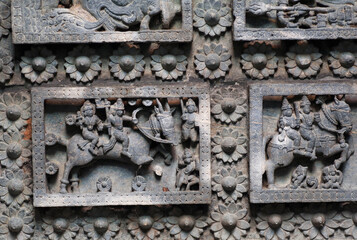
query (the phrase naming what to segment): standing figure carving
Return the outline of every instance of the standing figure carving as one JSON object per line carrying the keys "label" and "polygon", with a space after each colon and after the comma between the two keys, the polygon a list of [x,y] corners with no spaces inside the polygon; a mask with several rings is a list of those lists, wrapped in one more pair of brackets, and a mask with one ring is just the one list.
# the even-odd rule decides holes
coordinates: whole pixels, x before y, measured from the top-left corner
{"label": "standing figure carving", "polygon": [[196,175],[199,170],[199,164],[198,159],[194,156],[193,155],[191,149],[187,148],[184,151],[184,156],[183,154],[182,160],[179,161],[179,167],[177,176],[176,181],[176,190],[181,191],[179,190],[184,190],[189,191],[192,186],[199,183],[199,179]]}
{"label": "standing figure carving", "polygon": [[182,130],[182,138],[183,142],[187,142],[189,141],[193,143],[197,142],[198,140],[198,133],[196,128],[197,126],[197,119],[198,121],[197,114],[197,107],[195,102],[194,102],[190,97],[186,103],[186,107],[185,107],[182,99],[181,98],[182,117],[181,117],[183,121]]}

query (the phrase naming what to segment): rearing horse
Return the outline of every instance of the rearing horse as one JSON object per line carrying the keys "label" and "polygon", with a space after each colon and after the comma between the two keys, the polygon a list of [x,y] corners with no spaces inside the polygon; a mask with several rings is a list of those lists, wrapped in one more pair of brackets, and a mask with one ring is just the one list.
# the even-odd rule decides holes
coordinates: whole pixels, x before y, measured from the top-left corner
{"label": "rearing horse", "polygon": [[[331,157],[340,154],[339,156],[334,162],[336,169],[340,168],[341,164],[348,160],[354,151],[353,139],[351,135],[352,127],[351,117],[350,114],[351,110],[348,104],[344,100],[340,100],[335,96],[333,101],[326,103],[323,96],[316,99],[317,104],[321,105],[321,108],[318,113],[317,125],[314,129],[317,138],[315,146],[315,152],[318,157]],[[285,167],[291,164],[295,156],[293,140],[286,136],[282,142],[280,137],[281,133],[278,133],[268,138],[267,143],[266,152],[268,158],[265,165],[265,170],[267,177],[269,188],[274,188],[275,181],[274,176],[275,170],[278,168]]]}

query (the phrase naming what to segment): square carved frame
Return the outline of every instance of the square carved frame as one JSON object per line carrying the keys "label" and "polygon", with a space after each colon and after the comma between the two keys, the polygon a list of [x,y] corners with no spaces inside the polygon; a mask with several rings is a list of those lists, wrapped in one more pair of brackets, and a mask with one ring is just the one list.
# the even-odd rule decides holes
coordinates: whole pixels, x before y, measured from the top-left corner
{"label": "square carved frame", "polygon": [[166,30],[152,30],[130,31],[81,32],[46,32],[45,30],[47,26],[44,20],[44,11],[42,8],[42,0],[12,0],[12,22],[13,40],[14,44],[52,43],[86,43],[119,42],[191,42],[193,37],[192,14],[192,0],[181,0],[182,12],[182,29]]}
{"label": "square carved frame", "polygon": [[[43,87],[32,88],[32,122],[33,162],[33,183],[34,207],[40,207],[83,206],[128,205],[158,205],[181,204],[206,204],[211,202],[211,195],[210,132],[210,103],[209,86],[206,84],[186,84],[170,84],[138,86],[108,87],[68,87],[66,88],[54,87],[47,88]],[[44,119],[45,115],[44,110],[46,100],[53,99],[59,100],[64,99],[87,99],[110,98],[142,98],[146,97],[155,98],[171,98],[194,97],[198,99],[199,103],[198,107],[200,119],[199,123],[200,159],[200,186],[198,191],[156,192],[134,192],[119,194],[121,193],[101,193],[97,194],[93,193],[72,193],[64,194],[56,193],[52,194],[47,192],[47,185],[45,169],[46,158],[45,153],[45,124]]]}
{"label": "square carved frame", "polygon": [[343,28],[339,27],[335,28],[325,28],[303,29],[275,28],[246,28],[246,0],[233,0],[234,12],[235,20],[233,30],[234,40],[237,41],[264,40],[299,40],[322,39],[357,39],[357,28],[353,28],[349,27]]}
{"label": "square carved frame", "polygon": [[265,148],[263,145],[263,98],[266,96],[279,96],[302,95],[328,95],[351,94],[357,94],[357,83],[353,82],[339,82],[327,81],[322,83],[309,83],[271,84],[252,84],[249,88],[249,140],[249,156],[250,190],[250,202],[255,203],[301,202],[332,202],[357,201],[357,190],[327,189],[315,189],[311,190],[299,189],[263,189],[263,167],[266,160]]}

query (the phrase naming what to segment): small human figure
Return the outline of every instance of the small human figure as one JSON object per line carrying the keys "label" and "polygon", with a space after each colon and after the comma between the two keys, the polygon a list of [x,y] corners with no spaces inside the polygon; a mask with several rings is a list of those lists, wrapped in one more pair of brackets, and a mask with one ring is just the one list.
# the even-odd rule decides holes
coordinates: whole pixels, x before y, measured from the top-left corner
{"label": "small human figure", "polygon": [[322,174],[322,183],[321,187],[325,189],[339,189],[341,186],[343,179],[343,175],[341,171],[337,169],[336,169],[335,165],[331,165],[324,168],[323,167]]}
{"label": "small human figure", "polygon": [[300,127],[299,124],[299,120],[294,117],[293,114],[293,109],[292,107],[286,98],[284,98],[283,101],[281,109],[281,115],[279,119],[278,125],[278,129],[280,134],[279,139],[279,141],[283,142],[285,138],[285,134],[292,140],[294,141],[294,147],[297,149],[300,145],[301,137],[298,131],[296,130]]}
{"label": "small human figure", "polygon": [[292,175],[291,181],[290,188],[295,189],[299,188],[304,182],[306,178],[307,174],[307,170],[308,168],[301,165],[299,165],[294,171]]}
{"label": "small human figure", "polygon": [[[99,141],[99,137],[98,132],[103,130],[103,124],[99,117],[96,115],[96,108],[94,104],[87,100],[83,105],[80,110],[77,114],[77,121],[76,125],[80,126],[82,133],[83,138],[91,143],[89,150],[93,155],[97,155],[98,154],[97,145]],[[83,151],[88,142],[83,142],[85,143],[79,143],[78,146]]]}
{"label": "small human figure", "polygon": [[317,23],[317,19],[314,11],[311,11],[305,10],[316,6],[316,4],[314,0],[279,0],[278,2],[278,6],[285,7],[294,7],[294,10],[281,11],[277,11],[277,16],[279,20],[280,23],[289,28],[308,27],[309,29],[313,25]]}
{"label": "small human figure", "polygon": [[186,103],[186,107],[185,108],[182,100],[181,98],[181,103],[182,113],[183,111],[182,117],[181,117],[184,123],[183,122],[182,129],[182,138],[184,142],[189,141],[193,142],[197,142],[198,140],[198,133],[196,129],[197,124],[196,119],[197,121],[197,107],[195,102],[194,102],[190,97]]}
{"label": "small human figure", "polygon": [[[121,142],[122,144],[122,154],[130,158],[133,156],[128,152],[129,142],[129,137],[124,132],[124,127],[123,125],[124,121],[129,121],[134,122],[135,125],[137,123],[137,119],[133,119],[132,117],[125,115],[124,116],[125,110],[124,104],[121,98],[118,98],[116,102],[112,105],[110,107],[110,113],[107,120],[109,124],[108,128],[108,132],[111,137],[110,142]],[[105,150],[109,152],[109,149]]]}
{"label": "small human figure", "polygon": [[316,138],[316,134],[313,131],[313,125],[315,117],[315,115],[311,110],[311,103],[307,96],[303,96],[300,104],[300,108],[299,112],[301,124],[300,122],[300,133],[302,138],[307,141],[307,146],[305,150],[304,155],[311,158],[312,159],[316,159],[316,156],[313,156],[313,151],[315,147]]}
{"label": "small human figure", "polygon": [[[179,165],[178,173],[176,179],[176,189],[179,191],[183,189],[187,191],[189,191],[191,187],[192,186],[198,183],[199,183],[199,179],[196,175],[198,171],[199,165],[197,158],[193,158],[191,149],[187,148],[184,151],[184,153],[183,158],[179,161],[178,165]],[[186,185],[186,188],[184,188],[184,185]]]}

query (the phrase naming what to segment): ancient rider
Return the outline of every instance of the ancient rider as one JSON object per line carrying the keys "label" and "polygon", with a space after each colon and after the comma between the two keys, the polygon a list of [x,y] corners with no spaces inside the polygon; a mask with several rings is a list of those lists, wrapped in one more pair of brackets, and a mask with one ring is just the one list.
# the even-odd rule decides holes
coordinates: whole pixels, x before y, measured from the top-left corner
{"label": "ancient rider", "polygon": [[181,102],[181,107],[183,112],[182,117],[181,117],[184,122],[182,126],[182,140],[185,142],[189,140],[191,140],[191,142],[197,142],[198,138],[198,134],[196,129],[195,128],[197,124],[196,122],[197,108],[196,104],[190,97],[186,103],[186,108],[184,107],[182,99]]}
{"label": "ancient rider", "polygon": [[293,109],[292,107],[286,98],[284,98],[283,101],[281,109],[281,115],[279,119],[278,125],[278,129],[280,134],[279,137],[279,141],[282,142],[284,141],[286,136],[293,140],[295,149],[298,149],[300,145],[301,138],[299,133],[297,130],[299,127],[299,120],[294,117],[293,114]]}
{"label": "ancient rider", "polygon": [[300,133],[302,138],[307,141],[307,146],[303,154],[304,155],[313,159],[316,159],[316,156],[313,156],[313,152],[315,145],[316,139],[316,135],[313,131],[313,125],[315,117],[315,115],[311,110],[311,103],[307,96],[303,96],[300,105],[299,115],[301,119],[299,120],[301,121],[300,126]]}
{"label": "ancient rider", "polygon": [[[114,146],[115,142],[119,142],[122,143],[122,154],[130,158],[131,158],[131,154],[128,152],[129,142],[129,138],[125,132],[124,134],[124,127],[123,125],[124,121],[132,121],[137,124],[137,118],[135,122],[132,117],[125,115],[124,116],[125,111],[124,104],[121,98],[118,98],[116,102],[112,105],[110,107],[110,113],[107,120],[109,124],[108,127],[108,132],[111,137],[110,140],[110,146]],[[112,149],[109,147],[105,149],[105,153],[106,152]]]}
{"label": "ancient rider", "polygon": [[[97,145],[99,140],[99,136],[97,130],[102,131],[103,129],[103,124],[102,122],[96,114],[96,108],[94,104],[87,100],[83,105],[80,110],[77,114],[77,120],[76,124],[82,129],[82,135],[84,139],[89,141],[91,145],[90,146],[89,150],[93,155],[97,155],[98,154]],[[84,148],[88,143],[89,142],[85,142],[81,144],[78,144],[78,147],[82,150],[84,150]]]}

